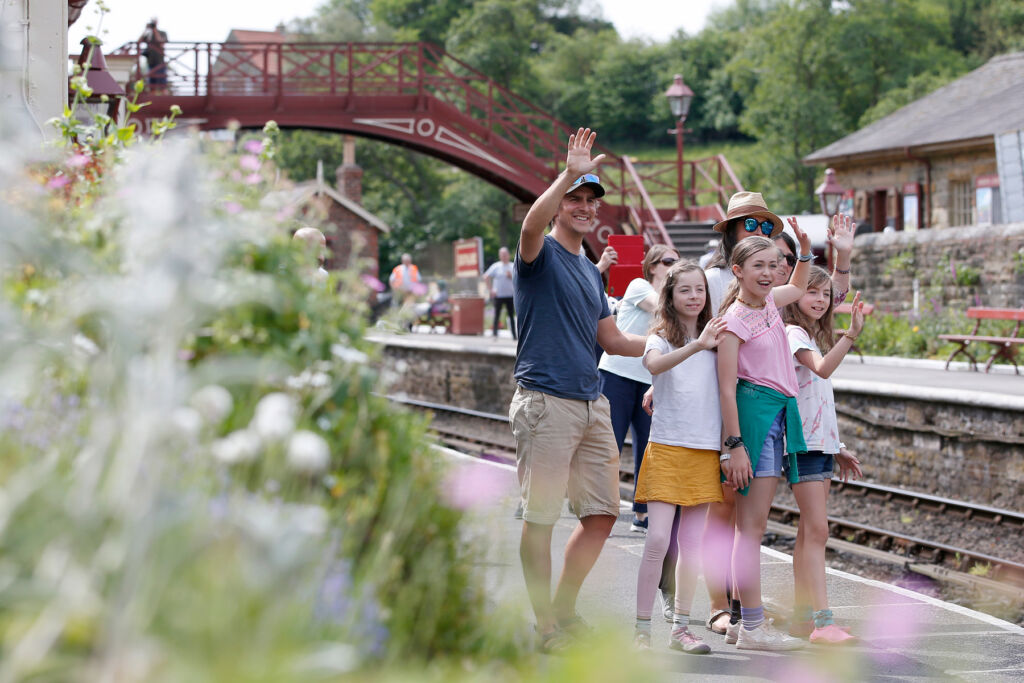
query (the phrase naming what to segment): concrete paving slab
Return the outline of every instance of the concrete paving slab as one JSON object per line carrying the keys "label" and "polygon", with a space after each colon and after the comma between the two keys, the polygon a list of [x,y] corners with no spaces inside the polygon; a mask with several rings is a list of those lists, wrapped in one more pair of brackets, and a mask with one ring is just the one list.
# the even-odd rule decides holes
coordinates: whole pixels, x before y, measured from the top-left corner
{"label": "concrete paving slab", "polygon": [[[660,681],[702,681],[711,676],[724,681],[784,681],[788,683],[831,680],[866,681],[920,681],[943,680],[992,681],[1024,680],[1024,628],[902,588],[829,569],[829,595],[838,620],[862,638],[856,645],[840,648],[814,646],[792,653],[745,652],[724,644],[724,637],[696,628],[712,647],[711,655],[697,656],[668,651],[669,625],[658,617],[657,604],[651,629],[655,648],[649,656],[663,671]],[[472,509],[467,535],[486,539],[487,554],[481,561],[491,600],[507,612],[521,617],[526,630],[533,620],[517,555],[522,522],[513,518],[518,491],[514,470],[506,466],[467,460],[464,456],[457,461],[475,471],[473,475],[455,478],[470,487],[473,494],[463,499]],[[579,596],[578,610],[587,620],[612,634],[622,644],[623,656],[632,656],[630,646],[635,610],[636,577],[643,548],[643,536],[629,531],[629,514],[624,510]],[[764,594],[770,602],[787,605],[793,587],[789,555],[762,548],[762,579]],[[560,572],[565,543],[578,521],[565,510],[553,531],[553,577]],[[697,587],[691,614],[702,622],[710,610],[702,581]]]}

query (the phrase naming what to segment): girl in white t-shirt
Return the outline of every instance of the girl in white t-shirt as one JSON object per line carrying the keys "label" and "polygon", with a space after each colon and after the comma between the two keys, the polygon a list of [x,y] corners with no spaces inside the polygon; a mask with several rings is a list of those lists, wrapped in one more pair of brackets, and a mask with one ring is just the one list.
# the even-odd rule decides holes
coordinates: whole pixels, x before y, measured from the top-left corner
{"label": "girl in white t-shirt", "polygon": [[641,649],[651,648],[651,616],[659,576],[672,532],[677,505],[681,507],[677,535],[678,553],[671,648],[694,654],[710,653],[710,647],[689,629],[689,616],[699,564],[699,550],[708,504],[723,500],[719,477],[718,449],[721,437],[721,418],[718,402],[716,355],[713,351],[724,329],[724,320],[711,318],[711,307],[707,295],[707,282],[702,270],[694,262],[682,262],[669,269],[661,290],[656,321],[647,342],[643,363],[652,376],[655,406],[648,444],[637,480],[635,500],[648,504],[648,531],[637,583],[637,617],[634,644]]}
{"label": "girl in white t-shirt", "polygon": [[839,644],[852,642],[856,638],[835,624],[827,599],[825,572],[825,548],[829,534],[826,508],[834,462],[838,464],[842,479],[861,476],[858,460],[845,449],[839,439],[834,397],[830,376],[842,361],[862,329],[864,320],[859,292],[855,295],[850,328],[838,341],[834,341],[832,280],[824,269],[814,266],[809,274],[806,292],[799,300],[785,307],[783,314],[790,348],[793,354],[799,390],[797,400],[807,452],[797,455],[798,481],[790,485],[800,510],[799,528],[794,552],[795,610],[790,635],[810,638],[812,643]]}

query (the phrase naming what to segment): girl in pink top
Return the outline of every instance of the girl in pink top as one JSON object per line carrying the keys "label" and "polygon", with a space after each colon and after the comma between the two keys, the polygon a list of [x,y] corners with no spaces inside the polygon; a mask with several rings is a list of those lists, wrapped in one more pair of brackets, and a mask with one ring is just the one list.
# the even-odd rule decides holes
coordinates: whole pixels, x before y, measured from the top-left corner
{"label": "girl in pink top", "polygon": [[[731,258],[734,280],[723,302],[727,327],[719,348],[718,376],[724,438],[721,462],[726,481],[743,495],[736,496],[736,537],[733,549],[733,575],[741,606],[742,624],[730,624],[725,642],[736,642],[739,649],[786,650],[802,647],[804,642],[776,630],[764,619],[760,585],[760,545],[766,526],[771,503],[783,468],[783,434],[792,460],[795,453],[805,451],[796,397],[798,389],[785,329],[777,308],[798,300],[804,293],[811,256],[809,239],[792,217],[788,221],[799,242],[801,255],[789,284],[774,287],[778,258],[774,243],[762,236],[749,237],[736,245]],[[791,476],[798,474],[793,466]]]}

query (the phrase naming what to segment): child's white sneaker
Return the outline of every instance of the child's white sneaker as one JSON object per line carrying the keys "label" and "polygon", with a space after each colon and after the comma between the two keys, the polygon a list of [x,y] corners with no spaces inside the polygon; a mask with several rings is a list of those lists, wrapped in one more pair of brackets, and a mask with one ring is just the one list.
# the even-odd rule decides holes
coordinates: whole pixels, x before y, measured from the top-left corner
{"label": "child's white sneaker", "polygon": [[788,635],[775,629],[771,623],[765,621],[754,629],[750,630],[740,627],[737,642],[737,649],[772,651],[784,651],[800,649],[807,645],[803,640]]}

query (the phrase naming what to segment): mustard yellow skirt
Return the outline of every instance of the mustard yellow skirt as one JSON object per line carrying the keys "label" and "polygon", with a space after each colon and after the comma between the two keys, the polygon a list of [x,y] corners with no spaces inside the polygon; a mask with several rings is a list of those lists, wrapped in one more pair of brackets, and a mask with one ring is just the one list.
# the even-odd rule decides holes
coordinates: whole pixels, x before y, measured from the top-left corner
{"label": "mustard yellow skirt", "polygon": [[636,488],[635,502],[645,503],[654,501],[686,506],[723,501],[720,473],[719,453],[714,450],[700,450],[649,442],[645,450]]}

